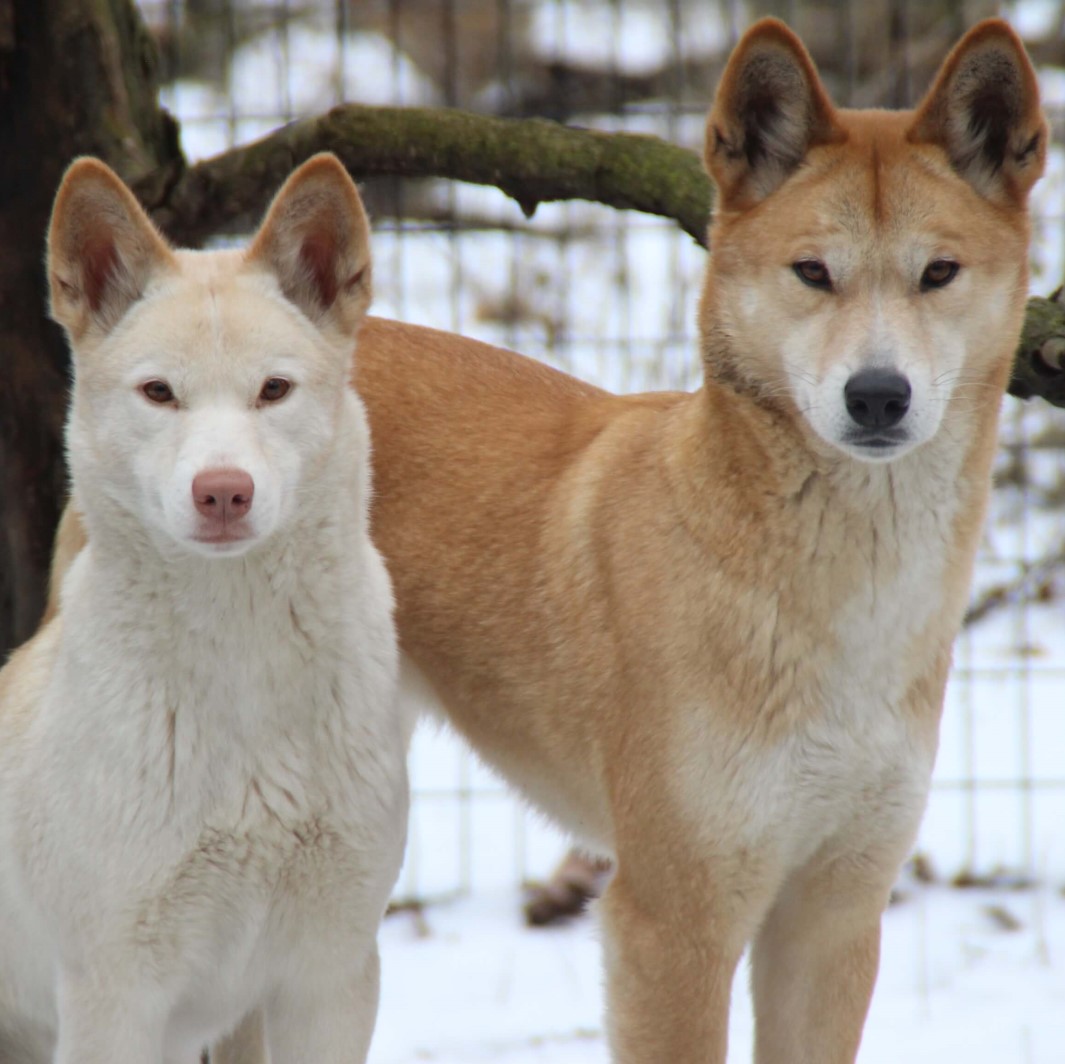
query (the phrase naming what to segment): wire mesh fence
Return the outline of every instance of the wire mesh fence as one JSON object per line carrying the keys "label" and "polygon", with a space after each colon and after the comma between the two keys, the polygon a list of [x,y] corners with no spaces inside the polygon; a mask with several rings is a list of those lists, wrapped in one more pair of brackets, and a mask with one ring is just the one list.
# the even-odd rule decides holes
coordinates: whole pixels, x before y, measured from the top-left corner
{"label": "wire mesh fence", "polygon": [[[981,0],[780,0],[762,3],[687,0],[141,0],[140,7],[161,46],[165,103],[181,121],[185,152],[199,159],[340,102],[457,106],[506,116],[543,116],[608,130],[654,133],[698,151],[713,87],[733,42],[755,16],[779,14],[803,36],[838,104],[897,107],[914,102],[954,39],[978,18],[1001,13],[1022,32],[1036,62],[1053,127],[1060,128],[1065,98],[1065,3],[1029,0],[998,4]],[[531,219],[498,190],[439,182],[375,180],[362,186],[374,223],[376,312],[510,346],[617,391],[696,387],[694,318],[704,251],[669,222],[583,203],[542,205]],[[945,874],[1065,880],[1065,448],[1062,412],[1007,399],[999,481],[974,591],[974,621],[959,640],[934,791],[920,847]],[[414,800],[408,861],[398,889],[402,896],[432,898],[543,875],[563,843],[450,737],[424,728],[415,739],[412,766]],[[1057,147],[1035,202],[1032,292],[1048,295],[1065,274],[1064,158]]]}

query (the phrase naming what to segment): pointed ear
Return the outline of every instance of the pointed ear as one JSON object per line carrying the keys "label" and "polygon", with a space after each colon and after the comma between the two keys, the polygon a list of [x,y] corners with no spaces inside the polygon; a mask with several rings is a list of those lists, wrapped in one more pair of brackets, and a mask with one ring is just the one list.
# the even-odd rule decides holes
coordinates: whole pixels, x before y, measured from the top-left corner
{"label": "pointed ear", "polygon": [[811,59],[800,41],[783,23],[770,17],[758,21],[740,40],[723,73],[708,120],[704,158],[708,171],[717,185],[719,202],[726,209],[745,209],[762,200],[783,183],[814,145],[841,142],[846,136],[835,121],[834,110]]}
{"label": "pointed ear", "polygon": [[1021,41],[1005,21],[994,19],[979,23],[962,39],[946,59],[931,90],[917,110],[907,138],[912,142],[942,146],[955,170],[988,200],[1022,206],[1032,185],[1042,174],[1045,164],[1048,130],[1040,105],[1038,82]]}
{"label": "pointed ear", "polygon": [[369,307],[371,295],[371,258],[368,220],[355,185],[338,159],[328,152],[313,156],[293,173],[278,192],[245,260],[263,266],[275,274],[285,296],[319,326],[330,325],[350,334]]}
{"label": "pointed ear", "polygon": [[66,328],[75,342],[94,326],[103,333],[111,331],[142,293],[153,271],[173,264],[173,253],[130,191],[111,169],[96,159],[85,157],[74,162],[67,171],[56,196],[48,237],[47,266],[50,288],[52,317]]}

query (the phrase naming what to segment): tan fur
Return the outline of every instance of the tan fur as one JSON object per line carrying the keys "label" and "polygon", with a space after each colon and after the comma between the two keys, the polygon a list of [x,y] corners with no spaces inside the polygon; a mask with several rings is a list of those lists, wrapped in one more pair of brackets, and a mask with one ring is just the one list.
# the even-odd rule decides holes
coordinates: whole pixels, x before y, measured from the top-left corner
{"label": "tan fur", "polygon": [[[708,125],[707,162],[720,190],[699,322],[706,385],[696,393],[613,396],[511,353],[431,330],[371,319],[361,330],[355,380],[370,412],[375,455],[374,535],[395,580],[401,641],[460,731],[510,782],[618,865],[604,899],[610,1042],[618,1062],[724,1062],[728,1000],[739,955],[752,943],[759,1064],[840,1064],[854,1060],[877,968],[880,912],[920,821],[934,758],[943,691],[986,503],[999,404],[1024,309],[1028,228],[1024,197],[1042,170],[1046,137],[1033,77],[1018,40],[1002,22],[983,23],[960,44],[917,113],[847,112],[833,109],[801,44],[780,24],[767,19],[748,32],[729,64]],[[922,384],[928,439],[891,461],[864,461],[831,440],[823,409],[796,394],[835,395],[825,382],[891,357]],[[992,80],[1003,94],[987,139],[958,119]],[[837,284],[830,294],[802,284],[790,266],[811,254],[829,263]],[[926,264],[944,255],[962,265],[956,281],[939,291],[919,287]],[[75,531],[67,523],[60,550],[69,555]]]}

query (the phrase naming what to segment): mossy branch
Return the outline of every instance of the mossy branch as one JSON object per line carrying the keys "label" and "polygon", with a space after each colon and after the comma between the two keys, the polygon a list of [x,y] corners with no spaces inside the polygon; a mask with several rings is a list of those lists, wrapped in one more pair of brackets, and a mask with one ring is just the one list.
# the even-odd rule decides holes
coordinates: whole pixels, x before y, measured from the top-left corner
{"label": "mossy branch", "polygon": [[333,151],[357,179],[382,176],[439,177],[497,187],[515,200],[528,217],[541,202],[580,199],[657,214],[674,220],[703,245],[712,198],[711,184],[691,152],[652,136],[605,133],[574,128],[543,119],[503,119],[454,110],[343,105],[319,116],[290,123],[261,139],[190,167],[167,187],[154,192],[148,185],[136,188],[163,228],[184,242],[197,244],[217,230],[256,215],[292,168],[317,151]]}
{"label": "mossy branch", "polygon": [[1065,306],[1055,298],[1048,299],[1035,297],[1029,300],[1026,317],[1008,388],[1010,394],[1023,399],[1039,397],[1058,407],[1065,407]]}
{"label": "mossy branch", "polygon": [[[653,136],[591,131],[540,119],[502,119],[449,109],[346,106],[286,125],[261,139],[179,171],[148,173],[134,188],[164,229],[180,242],[196,246],[213,233],[250,222],[263,211],[271,195],[294,167],[318,151],[334,151],[356,179],[384,176],[435,177],[497,187],[515,200],[527,216],[542,202],[581,199],[670,218],[703,246],[714,192],[696,154]],[[1065,406],[1065,306],[1053,300],[1032,298],[1009,389],[1018,398],[1042,397],[1054,405]]]}

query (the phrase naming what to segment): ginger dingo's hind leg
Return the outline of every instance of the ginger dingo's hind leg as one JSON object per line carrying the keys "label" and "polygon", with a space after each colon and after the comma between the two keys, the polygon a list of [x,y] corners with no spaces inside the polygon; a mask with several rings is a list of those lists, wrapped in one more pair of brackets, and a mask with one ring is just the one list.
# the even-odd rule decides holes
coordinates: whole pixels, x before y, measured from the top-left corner
{"label": "ginger dingo's hind leg", "polygon": [[42,626],[53,618],[59,611],[62,582],[74,559],[85,545],[87,541],[82,520],[75,507],[68,501],[63,512],[57,529],[50,573],[46,609],[41,622]]}

